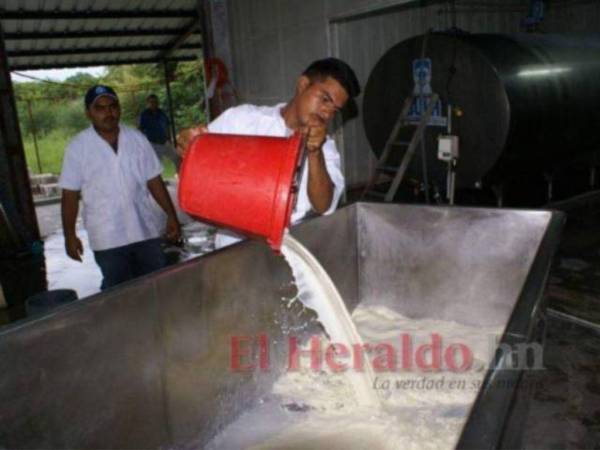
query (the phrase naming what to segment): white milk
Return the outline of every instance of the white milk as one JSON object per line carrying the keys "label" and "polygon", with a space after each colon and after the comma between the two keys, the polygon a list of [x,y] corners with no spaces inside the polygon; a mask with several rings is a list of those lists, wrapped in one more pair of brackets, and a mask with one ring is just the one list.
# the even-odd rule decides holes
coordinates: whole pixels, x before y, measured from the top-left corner
{"label": "white milk", "polygon": [[227,427],[206,448],[211,450],[252,449],[288,450],[324,448],[328,450],[345,449],[392,450],[429,449],[433,450],[452,449],[456,444],[492,357],[494,336],[501,333],[501,329],[468,326],[449,321],[409,319],[384,306],[359,306],[350,318],[344,304],[331,280],[310,253],[287,235],[282,252],[291,266],[297,284],[299,300],[316,311],[331,341],[337,343],[365,343],[372,345],[387,343],[399,350],[402,334],[409,335],[414,349],[431,341],[431,332],[440,335],[444,345],[459,343],[467,345],[473,356],[472,369],[462,372],[453,372],[446,369],[425,372],[417,367],[375,373],[372,368],[365,374],[351,370],[335,374],[325,366],[318,372],[305,367],[299,371],[285,373],[275,383],[271,394],[256,407],[248,411]]}
{"label": "white milk", "polygon": [[[298,299],[307,307],[316,311],[318,317],[332,343],[345,344],[349,349],[354,345],[362,346],[362,341],[343,301],[337,289],[326,272],[310,252],[288,233],[286,231],[281,251],[292,270],[298,291]],[[348,372],[348,379],[352,383],[358,404],[364,406],[379,406],[379,400],[376,392],[372,388],[374,377],[373,371],[367,360],[362,372],[352,370]]]}
{"label": "white milk", "polygon": [[[376,386],[380,391],[385,382],[389,383],[383,408],[363,407],[351,401],[353,386],[346,374],[322,372],[315,373],[309,369],[285,373],[275,383],[271,396],[258,407],[245,413],[213,440],[208,449],[312,449],[316,448],[339,449],[422,449],[441,450],[454,448],[485,375],[485,370],[469,370],[463,373],[441,372],[423,372],[415,368],[411,370],[376,373]],[[491,328],[479,328],[448,321],[410,319],[382,306],[359,306],[351,316],[363,340],[371,344],[385,342],[396,343],[403,332],[411,335],[414,347],[429,341],[431,333],[438,333],[447,343],[462,342],[472,350],[476,368],[478,361],[483,365],[491,360],[490,349],[494,346],[488,342],[502,330]],[[416,384],[424,379],[431,383],[438,386],[429,390]],[[450,389],[453,383],[459,386]],[[416,381],[411,388],[410,381]]]}

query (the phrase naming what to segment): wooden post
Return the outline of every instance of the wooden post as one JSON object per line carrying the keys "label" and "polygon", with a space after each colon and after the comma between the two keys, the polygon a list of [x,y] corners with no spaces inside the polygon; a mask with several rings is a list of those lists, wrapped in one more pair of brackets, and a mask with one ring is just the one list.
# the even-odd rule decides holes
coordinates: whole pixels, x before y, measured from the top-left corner
{"label": "wooden post", "polygon": [[33,139],[36,157],[39,174],[43,173],[42,168],[37,141],[35,122],[33,117],[31,105],[31,100],[27,99],[27,105],[30,127]]}

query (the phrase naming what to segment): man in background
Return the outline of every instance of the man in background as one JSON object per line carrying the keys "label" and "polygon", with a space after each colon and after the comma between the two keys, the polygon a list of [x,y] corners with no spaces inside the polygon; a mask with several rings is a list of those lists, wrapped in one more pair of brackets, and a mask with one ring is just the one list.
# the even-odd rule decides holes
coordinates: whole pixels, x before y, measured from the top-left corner
{"label": "man in background", "polygon": [[160,206],[167,216],[166,235],[169,240],[176,241],[180,239],[181,232],[174,207],[161,177],[162,167],[150,144],[144,135],[137,130],[120,124],[120,105],[116,92],[108,86],[98,85],[89,89],[85,96],[85,111],[92,125],[75,136],[66,148],[59,184],[62,190],[61,210],[66,253],[72,259],[81,261],[83,246],[76,233],[76,223],[80,199],[83,205],[83,218],[95,259],[103,275],[101,288],[105,289],[164,267],[165,258],[161,248],[161,235],[165,227],[164,216],[158,215],[153,200]]}
{"label": "man in background", "polygon": [[160,161],[164,157],[169,158],[173,163],[177,171],[179,171],[181,160],[170,141],[170,123],[168,118],[164,111],[160,108],[158,98],[155,94],[150,94],[146,100],[146,107],[140,115],[138,128],[147,138],[150,142]]}

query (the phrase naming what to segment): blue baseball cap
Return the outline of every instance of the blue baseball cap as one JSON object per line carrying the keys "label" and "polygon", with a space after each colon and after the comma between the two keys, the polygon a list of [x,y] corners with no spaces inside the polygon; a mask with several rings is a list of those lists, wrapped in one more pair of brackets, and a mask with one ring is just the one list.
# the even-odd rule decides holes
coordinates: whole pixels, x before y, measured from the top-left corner
{"label": "blue baseball cap", "polygon": [[111,87],[103,85],[95,85],[88,90],[85,96],[85,105],[86,109],[89,109],[97,99],[103,96],[108,96],[113,98],[118,101],[118,97],[115,91]]}

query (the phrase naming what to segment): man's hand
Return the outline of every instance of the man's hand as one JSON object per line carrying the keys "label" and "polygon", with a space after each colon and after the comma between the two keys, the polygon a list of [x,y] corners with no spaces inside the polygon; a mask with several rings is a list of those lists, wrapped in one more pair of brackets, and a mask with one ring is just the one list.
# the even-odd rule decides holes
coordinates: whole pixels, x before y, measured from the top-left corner
{"label": "man's hand", "polygon": [[308,127],[304,133],[305,141],[305,145],[307,150],[309,154],[317,152],[321,150],[322,146],[325,141],[327,132],[327,128],[324,126],[318,126],[314,127]]}
{"label": "man's hand", "polygon": [[61,208],[61,214],[63,229],[63,233],[65,240],[65,249],[68,256],[72,259],[78,261],[82,261],[81,255],[83,255],[83,246],[81,242],[77,237],[76,230],[76,221],[78,213],[80,195],[80,191],[62,189]]}
{"label": "man's hand", "polygon": [[166,214],[167,215],[166,234],[166,238],[170,241],[177,243],[181,238],[181,230],[180,225],[177,219],[177,214],[169,193],[165,186],[161,176],[159,175],[147,181],[147,186],[150,193],[154,199]]}
{"label": "man's hand", "polygon": [[198,125],[197,127],[187,128],[182,130],[177,134],[176,143],[177,153],[183,158],[188,150],[189,145],[194,138],[204,133],[208,133],[208,129],[206,125]]}
{"label": "man's hand", "polygon": [[181,227],[178,221],[176,216],[168,216],[167,220],[166,229],[166,237],[170,242],[174,243],[178,243],[181,239]]}
{"label": "man's hand", "polygon": [[77,261],[82,262],[81,256],[83,255],[83,246],[79,238],[75,235],[70,235],[65,237],[65,249],[68,256],[72,259]]}
{"label": "man's hand", "polygon": [[333,197],[334,187],[326,168],[325,159],[322,151],[322,147],[326,139],[327,132],[327,128],[324,122],[320,123],[309,124],[306,128],[300,130],[304,137],[308,163],[308,196],[313,210],[319,214],[323,214],[329,209]]}

